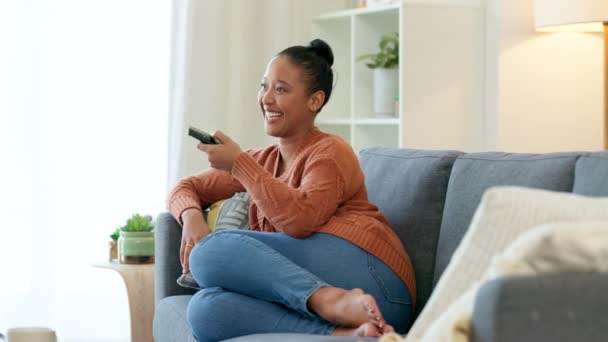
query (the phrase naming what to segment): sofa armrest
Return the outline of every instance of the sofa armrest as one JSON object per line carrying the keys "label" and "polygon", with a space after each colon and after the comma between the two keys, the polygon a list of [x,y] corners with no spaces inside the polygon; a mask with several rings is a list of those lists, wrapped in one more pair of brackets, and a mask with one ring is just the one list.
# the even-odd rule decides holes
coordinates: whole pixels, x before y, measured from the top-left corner
{"label": "sofa armrest", "polygon": [[606,341],[608,334],[608,297],[606,293],[608,286],[608,273],[558,273],[533,276],[519,276],[496,279],[483,285],[476,296],[472,320],[473,341],[490,342],[517,341],[521,342],[532,341]]}
{"label": "sofa armrest", "polygon": [[156,219],[155,230],[155,303],[166,297],[177,295],[194,294],[194,290],[183,288],[176,283],[177,278],[182,274],[182,269],[179,255],[182,231],[182,228],[170,213],[165,212],[160,214]]}

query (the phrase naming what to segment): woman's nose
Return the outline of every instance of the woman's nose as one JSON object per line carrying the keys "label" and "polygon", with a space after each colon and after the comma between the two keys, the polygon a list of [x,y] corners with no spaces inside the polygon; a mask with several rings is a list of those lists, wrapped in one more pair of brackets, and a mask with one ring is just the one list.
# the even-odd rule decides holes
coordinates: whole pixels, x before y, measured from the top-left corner
{"label": "woman's nose", "polygon": [[274,99],[274,95],[271,88],[267,90],[262,90],[262,96],[261,94],[262,99],[262,103],[265,104],[273,103]]}

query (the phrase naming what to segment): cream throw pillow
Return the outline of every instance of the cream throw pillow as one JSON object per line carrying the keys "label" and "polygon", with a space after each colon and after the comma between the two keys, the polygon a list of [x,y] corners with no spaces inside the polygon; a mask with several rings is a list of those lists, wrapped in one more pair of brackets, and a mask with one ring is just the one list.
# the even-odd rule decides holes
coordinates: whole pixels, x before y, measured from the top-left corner
{"label": "cream throw pillow", "polygon": [[516,187],[495,187],[486,191],[467,231],[421,314],[408,334],[407,340],[420,340],[435,321],[464,293],[474,284],[480,280],[490,265],[492,257],[503,252],[508,245],[523,233],[538,225],[554,222],[568,222],[596,220],[608,220],[608,198],[595,198],[566,193]]}
{"label": "cream throw pillow", "polygon": [[453,303],[449,307],[426,331],[421,341],[446,342],[466,342],[471,340],[471,321],[476,295],[480,287],[487,281],[505,276],[524,275],[533,275],[545,273],[566,272],[608,272],[608,221],[581,221],[579,222],[553,223],[537,226],[522,234],[501,254],[492,258],[490,266],[481,280],[475,283]]}

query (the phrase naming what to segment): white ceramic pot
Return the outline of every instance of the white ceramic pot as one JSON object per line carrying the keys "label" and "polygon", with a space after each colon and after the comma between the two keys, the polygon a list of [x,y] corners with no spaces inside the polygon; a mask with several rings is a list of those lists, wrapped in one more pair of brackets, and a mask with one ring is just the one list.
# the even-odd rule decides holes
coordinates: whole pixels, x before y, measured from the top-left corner
{"label": "white ceramic pot", "polygon": [[374,68],[374,113],[378,116],[395,116],[395,100],[398,95],[399,84],[398,73],[399,68],[392,68],[388,69],[384,68]]}

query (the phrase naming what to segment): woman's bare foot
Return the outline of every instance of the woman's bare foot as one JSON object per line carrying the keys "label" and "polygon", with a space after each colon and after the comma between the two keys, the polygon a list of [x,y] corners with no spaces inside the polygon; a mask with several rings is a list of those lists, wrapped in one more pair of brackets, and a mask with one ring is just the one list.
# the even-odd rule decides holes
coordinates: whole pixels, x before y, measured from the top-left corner
{"label": "woman's bare foot", "polygon": [[383,329],[377,328],[379,327],[370,322],[366,322],[357,328],[343,328],[337,327],[332,333],[332,335],[337,336],[346,336],[369,337],[379,337],[385,333],[394,332],[393,326],[386,324]]}
{"label": "woman's bare foot", "polygon": [[318,290],[309,298],[308,305],[310,309],[326,320],[347,328],[360,328],[367,322],[373,323],[381,331],[386,324],[377,304],[374,298],[370,295],[366,294],[360,289],[345,290],[333,287],[323,287]]}

